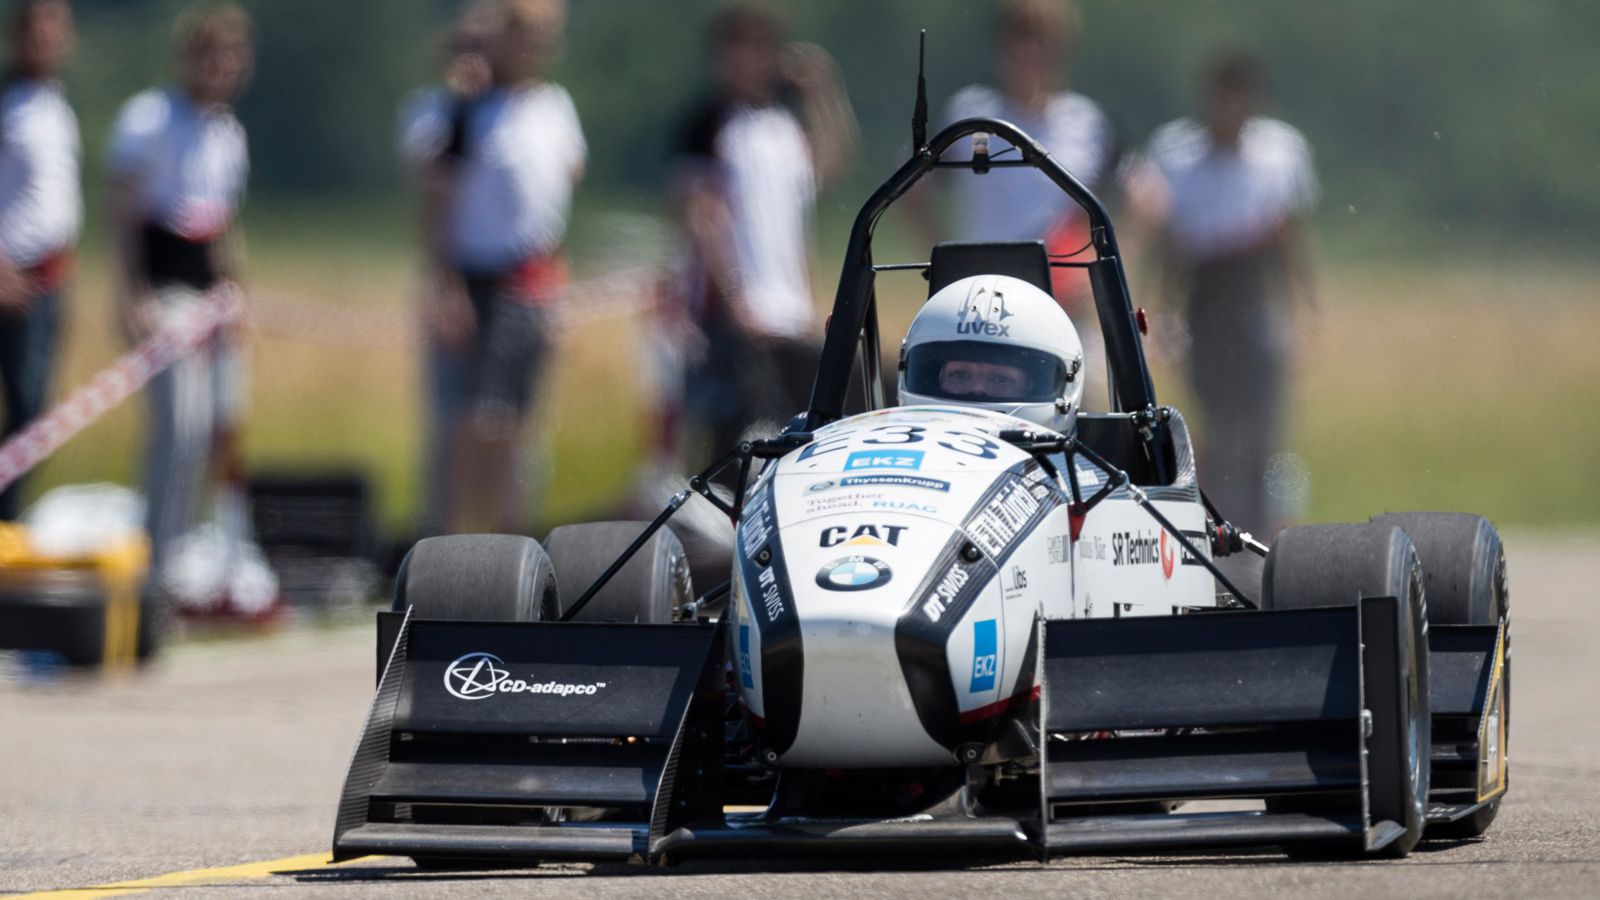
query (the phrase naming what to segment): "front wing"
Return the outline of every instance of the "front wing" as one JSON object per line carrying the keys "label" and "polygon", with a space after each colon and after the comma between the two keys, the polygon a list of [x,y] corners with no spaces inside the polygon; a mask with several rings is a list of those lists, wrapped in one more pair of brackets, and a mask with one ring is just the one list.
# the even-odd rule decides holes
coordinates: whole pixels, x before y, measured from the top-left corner
{"label": "front wing", "polygon": [[[701,854],[845,853],[1022,856],[1299,843],[1340,844],[1366,852],[1381,849],[1402,832],[1391,786],[1406,764],[1392,673],[1399,647],[1400,605],[1394,598],[1366,598],[1353,607],[1040,622],[1039,703],[1030,726],[1038,803],[1023,808],[987,809],[966,791],[915,815],[876,819],[811,817],[729,809],[723,738],[727,699],[723,626],[431,621],[380,613],[380,683],[341,796],[333,846],[335,860],[377,853],[457,862],[562,859],[661,862]],[[1505,624],[1431,628],[1434,751],[1430,823],[1466,816],[1505,792]],[[1282,799],[1312,798],[1314,812],[1243,810],[1153,812],[1193,801]]]}

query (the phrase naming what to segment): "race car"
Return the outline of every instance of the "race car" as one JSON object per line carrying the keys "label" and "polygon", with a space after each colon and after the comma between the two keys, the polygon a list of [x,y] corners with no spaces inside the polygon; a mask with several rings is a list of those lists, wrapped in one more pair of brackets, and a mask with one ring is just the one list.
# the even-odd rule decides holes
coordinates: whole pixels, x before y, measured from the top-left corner
{"label": "race car", "polygon": [[[1110,219],[1100,201],[1027,135],[1003,120],[967,119],[916,145],[914,155],[866,202],[852,232],[809,406],[782,433],[742,443],[690,482],[653,522],[566,525],[542,541],[504,534],[431,538],[414,546],[399,574],[393,610],[378,614],[378,688],[340,799],[333,856],[402,855],[430,867],[578,859],[668,862],[699,854],[843,853],[1021,855],[1272,845],[1296,855],[1406,855],[1422,838],[1466,838],[1487,830],[1507,789],[1508,597],[1501,540],[1486,519],[1463,514],[1385,514],[1365,523],[1287,528],[1266,548],[1207,503],[1182,415],[1157,402]],[[1032,166],[1081,206],[1091,225],[1093,259],[1051,258],[1041,243],[940,243],[925,264],[875,265],[871,237],[880,215],[919,179],[942,167],[980,174],[1001,166]],[[1086,268],[1105,345],[1110,412],[1083,411],[1084,354],[1074,326],[1050,295],[1053,266]],[[898,406],[883,401],[874,279],[895,270],[921,270],[930,290],[900,352]],[[721,584],[696,595],[681,542],[666,523],[697,491],[736,523]],[[845,414],[854,376],[866,409]],[[970,158],[945,158],[968,141]]]}

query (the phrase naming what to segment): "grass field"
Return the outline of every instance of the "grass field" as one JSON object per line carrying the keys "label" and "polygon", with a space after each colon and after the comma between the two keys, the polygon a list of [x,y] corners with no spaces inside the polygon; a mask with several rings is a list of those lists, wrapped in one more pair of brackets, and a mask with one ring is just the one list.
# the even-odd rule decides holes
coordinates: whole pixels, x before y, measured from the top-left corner
{"label": "grass field", "polygon": [[[1344,264],[1324,258],[1320,276],[1322,315],[1304,335],[1292,387],[1291,444],[1310,477],[1304,512],[1310,520],[1351,520],[1385,509],[1440,508],[1480,510],[1505,526],[1593,525],[1600,521],[1600,291],[1596,268],[1570,263],[1547,271],[1530,262]],[[382,523],[404,534],[417,514],[421,420],[418,354],[409,346],[369,346],[373,338],[341,317],[340,327],[312,327],[295,336],[257,330],[253,335],[246,455],[256,469],[359,467],[378,485]],[[627,492],[645,437],[638,358],[649,333],[639,322],[613,318],[577,327],[565,336],[549,401],[536,426],[547,439],[550,478],[538,518],[547,525],[603,511]],[[264,296],[283,296],[342,311],[371,311],[381,323],[411,307],[415,275],[405,253],[403,209],[331,219],[306,209],[259,214],[252,230],[251,287]],[[137,483],[143,405],[135,399],[90,428],[41,468],[32,488],[92,479]],[[57,394],[83,381],[122,349],[112,330],[104,266],[91,245],[71,307]],[[628,257],[592,248],[615,242],[616,218],[579,221],[577,262],[590,272]],[[896,342],[922,284],[908,278],[884,287],[886,334]],[[1161,400],[1185,406],[1184,391],[1173,360],[1155,360]],[[819,248],[818,295],[832,297],[834,247]]]}

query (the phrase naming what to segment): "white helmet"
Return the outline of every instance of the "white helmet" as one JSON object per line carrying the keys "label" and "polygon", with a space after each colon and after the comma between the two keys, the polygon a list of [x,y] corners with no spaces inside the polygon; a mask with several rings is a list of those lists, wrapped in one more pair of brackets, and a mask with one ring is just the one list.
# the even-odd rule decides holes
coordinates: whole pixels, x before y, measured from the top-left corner
{"label": "white helmet", "polygon": [[1077,332],[1067,315],[1047,292],[1018,278],[1000,275],[979,275],[959,280],[936,292],[918,312],[903,342],[899,366],[899,398],[901,405],[956,405],[979,407],[1016,416],[1065,434],[1071,433],[1083,391],[1083,348]]}

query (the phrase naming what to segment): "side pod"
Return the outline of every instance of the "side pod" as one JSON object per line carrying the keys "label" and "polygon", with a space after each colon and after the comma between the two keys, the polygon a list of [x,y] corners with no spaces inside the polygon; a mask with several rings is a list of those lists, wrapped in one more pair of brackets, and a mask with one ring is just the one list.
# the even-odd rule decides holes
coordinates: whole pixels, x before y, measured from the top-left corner
{"label": "side pod", "polygon": [[[1299,843],[1341,844],[1370,852],[1381,849],[1404,833],[1405,812],[1390,785],[1403,784],[1408,770],[1399,682],[1395,674],[1402,666],[1402,604],[1393,597],[1369,597],[1347,607],[1211,613],[1164,617],[1051,621],[1042,624],[1044,763],[1042,767],[1040,841],[1046,854]],[[1178,800],[1267,800],[1267,808],[1211,812],[1159,812]]]}
{"label": "side pod", "polygon": [[720,770],[724,684],[719,666],[720,626],[443,621],[380,613],[380,682],[342,792],[333,843],[335,861],[374,853],[453,863],[513,860],[648,858],[651,842],[689,818],[719,817],[721,811],[698,808],[719,793],[712,781]]}

